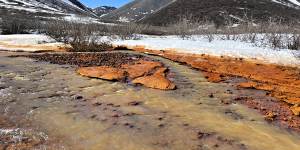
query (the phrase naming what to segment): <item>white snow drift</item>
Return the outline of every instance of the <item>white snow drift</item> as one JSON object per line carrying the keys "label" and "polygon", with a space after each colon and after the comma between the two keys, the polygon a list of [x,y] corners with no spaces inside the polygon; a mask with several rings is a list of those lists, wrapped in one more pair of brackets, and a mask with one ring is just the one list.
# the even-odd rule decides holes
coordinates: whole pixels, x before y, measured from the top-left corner
{"label": "white snow drift", "polygon": [[300,55],[300,51],[284,49],[275,50],[270,48],[265,48],[253,46],[253,44],[238,41],[226,40],[215,40],[211,42],[204,38],[200,36],[194,37],[190,40],[183,40],[175,36],[143,36],[141,40],[122,40],[112,42],[116,46],[129,46],[127,47],[143,46],[147,49],[156,50],[169,50],[171,49],[179,52],[197,54],[207,54],[217,56],[227,56],[239,58],[252,59],[258,60],[267,63],[273,63],[283,65],[296,66],[300,66],[300,60],[296,57]]}
{"label": "white snow drift", "polygon": [[41,49],[41,47],[55,48],[56,47],[62,47],[65,45],[62,43],[56,42],[55,40],[51,38],[44,35],[30,34],[17,34],[13,35],[0,35],[0,50],[19,51],[33,51],[48,50],[47,48],[45,49]]}
{"label": "white snow drift", "polygon": [[[115,40],[111,42],[115,46],[129,46],[127,47],[143,46],[147,49],[156,50],[174,50],[177,52],[195,54],[205,54],[217,56],[228,56],[232,57],[250,59],[258,61],[262,61],[266,63],[273,63],[283,65],[293,66],[300,67],[300,51],[284,49],[275,50],[271,48],[266,47],[266,48],[254,46],[253,44],[244,42],[229,40],[220,40],[216,39],[210,42],[202,36],[195,36],[191,39],[187,40],[184,40],[176,36],[142,36],[141,40]],[[63,43],[58,43],[54,40],[44,35],[22,34],[24,35],[0,35],[0,49],[7,50],[18,50],[33,51],[40,50],[37,48],[32,48],[24,49],[7,47],[7,44],[12,45],[44,45],[42,44],[51,45],[57,45],[64,46]],[[108,39],[108,37],[104,37],[103,40]]]}

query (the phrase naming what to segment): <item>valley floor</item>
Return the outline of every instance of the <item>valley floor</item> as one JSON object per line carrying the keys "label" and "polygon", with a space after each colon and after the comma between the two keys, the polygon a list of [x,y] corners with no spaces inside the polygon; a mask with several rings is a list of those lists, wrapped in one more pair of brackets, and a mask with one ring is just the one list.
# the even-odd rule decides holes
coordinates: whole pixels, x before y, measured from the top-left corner
{"label": "valley floor", "polygon": [[[298,150],[300,146],[300,119],[299,115],[300,93],[300,70],[296,67],[299,62],[296,51],[261,49],[242,46],[234,47],[230,42],[215,50],[219,46],[212,43],[207,45],[196,41],[179,41],[175,38],[165,39],[158,41],[159,37],[155,37],[139,40],[117,41],[113,42],[115,47],[124,46],[134,51],[123,51],[101,52],[101,55],[109,53],[124,54],[128,57],[140,55],[147,58],[161,63],[169,69],[167,77],[177,86],[176,90],[163,91],[134,85],[130,83],[114,82],[79,76],[75,71],[79,62],[74,63],[74,57],[55,57],[63,59],[63,65],[61,60],[47,62],[52,53],[48,55],[25,52],[10,52],[23,50],[27,51],[56,50],[63,51],[63,45],[52,47],[38,47],[44,44],[48,44],[50,39],[40,35],[20,35],[4,36],[0,35],[0,48],[7,51],[0,51],[0,148],[17,149],[23,148],[28,149],[131,149],[218,149],[227,150],[253,149]],[[86,66],[95,64],[93,58],[95,54],[90,54],[88,58],[93,61]],[[53,54],[63,56],[67,53],[55,52]],[[20,57],[7,57],[12,55],[24,55]],[[198,51],[193,48],[200,46]],[[112,62],[104,64],[109,66]],[[252,59],[257,56],[257,60]]]}

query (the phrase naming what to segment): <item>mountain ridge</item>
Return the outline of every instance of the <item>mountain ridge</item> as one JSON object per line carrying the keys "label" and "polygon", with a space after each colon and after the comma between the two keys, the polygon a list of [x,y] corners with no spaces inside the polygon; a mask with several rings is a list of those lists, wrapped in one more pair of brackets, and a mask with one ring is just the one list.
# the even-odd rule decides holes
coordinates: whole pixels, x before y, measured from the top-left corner
{"label": "mountain ridge", "polygon": [[299,22],[300,18],[300,6],[295,1],[287,0],[245,0],[241,1],[231,0],[212,0],[208,1],[190,0],[176,0],[176,1],[156,12],[147,16],[138,22],[147,24],[156,25],[165,25],[169,24],[174,23],[180,19],[180,17],[189,15],[198,20],[206,20],[211,21],[217,24],[223,24],[228,18],[236,22],[242,21],[244,17],[245,18],[258,22],[263,22],[271,19],[269,18],[278,19],[284,22]]}
{"label": "mountain ridge", "polygon": [[122,22],[130,22],[139,20],[143,18],[147,15],[153,13],[162,8],[165,6],[166,6],[173,2],[175,0],[135,0],[121,7],[102,17],[102,19],[107,20],[116,20]]}
{"label": "mountain ridge", "polygon": [[116,7],[108,6],[101,6],[97,7],[93,9],[92,9],[95,14],[101,17],[104,15],[106,15],[111,12],[117,9]]}
{"label": "mountain ridge", "polygon": [[38,18],[43,19],[60,17],[67,16],[72,16],[77,15],[85,17],[90,17],[97,18],[97,15],[89,8],[77,0],[0,0],[0,17],[5,18],[26,18],[31,19]]}

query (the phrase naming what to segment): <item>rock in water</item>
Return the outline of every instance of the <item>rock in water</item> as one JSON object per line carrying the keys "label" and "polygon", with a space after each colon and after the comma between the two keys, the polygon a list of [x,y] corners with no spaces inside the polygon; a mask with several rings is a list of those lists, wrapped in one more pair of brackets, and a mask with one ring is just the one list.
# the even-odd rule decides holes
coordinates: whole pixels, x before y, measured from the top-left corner
{"label": "rock in water", "polygon": [[127,79],[132,80],[132,83],[137,84],[141,84],[145,86],[146,87],[164,90],[172,90],[176,88],[175,84],[174,84],[166,77],[165,73],[167,70],[160,62],[139,60],[141,61],[136,62],[133,64],[125,64],[118,68],[105,66],[91,67],[83,67],[78,69],[77,71],[80,75],[94,78],[98,78],[113,81],[113,80],[120,81]]}
{"label": "rock in water", "polygon": [[148,74],[151,73],[152,70],[158,67],[162,67],[162,64],[159,62],[149,61],[139,60],[141,61],[137,61],[135,64],[129,65],[128,64],[122,65],[122,69],[126,70],[127,73],[128,71],[129,76],[131,79],[135,79],[135,78],[143,76]]}
{"label": "rock in water", "polygon": [[113,80],[117,80],[119,81],[125,78],[125,71],[116,68],[105,66],[100,66],[98,67],[83,67],[78,69],[77,71],[80,75],[94,78],[98,78],[113,81]]}
{"label": "rock in water", "polygon": [[300,107],[297,105],[294,106],[290,108],[294,115],[299,116],[300,114]]}
{"label": "rock in water", "polygon": [[176,88],[175,84],[174,84],[169,80],[165,77],[165,73],[163,72],[167,69],[165,68],[161,68],[157,70],[153,75],[145,76],[137,78],[131,82],[135,83],[133,84],[141,84],[147,87],[152,88],[164,90],[172,90]]}

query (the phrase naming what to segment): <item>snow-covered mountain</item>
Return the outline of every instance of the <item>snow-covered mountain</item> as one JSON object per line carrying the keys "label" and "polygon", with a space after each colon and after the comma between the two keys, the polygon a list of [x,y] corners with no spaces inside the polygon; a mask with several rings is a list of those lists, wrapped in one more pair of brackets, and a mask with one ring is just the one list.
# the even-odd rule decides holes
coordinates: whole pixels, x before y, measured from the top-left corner
{"label": "snow-covered mountain", "polygon": [[15,17],[30,17],[28,18],[37,17],[52,17],[63,16],[78,15],[92,17],[96,17],[96,15],[92,10],[81,3],[80,1],[76,0],[0,0],[0,17],[14,16]]}
{"label": "snow-covered mountain", "polygon": [[229,19],[234,22],[241,22],[245,20],[252,20],[256,22],[265,22],[271,20],[279,20],[289,22],[300,22],[300,0],[178,0],[153,13],[148,15],[139,21],[148,24],[159,25],[163,25],[171,23],[178,21],[180,17],[184,16],[189,15],[188,17],[196,18],[202,20],[207,20],[212,21],[218,24],[222,24]]}
{"label": "snow-covered mountain", "polygon": [[273,2],[285,5],[291,7],[300,7],[300,1],[298,0],[272,0]]}
{"label": "snow-covered mountain", "polygon": [[135,0],[131,2],[118,9],[102,17],[102,19],[107,20],[117,20],[121,22],[125,22],[136,21],[141,19],[150,14],[151,14],[175,1],[176,0]]}
{"label": "snow-covered mountain", "polygon": [[103,16],[117,9],[116,7],[105,6],[101,6],[93,9],[93,12],[99,16]]}

